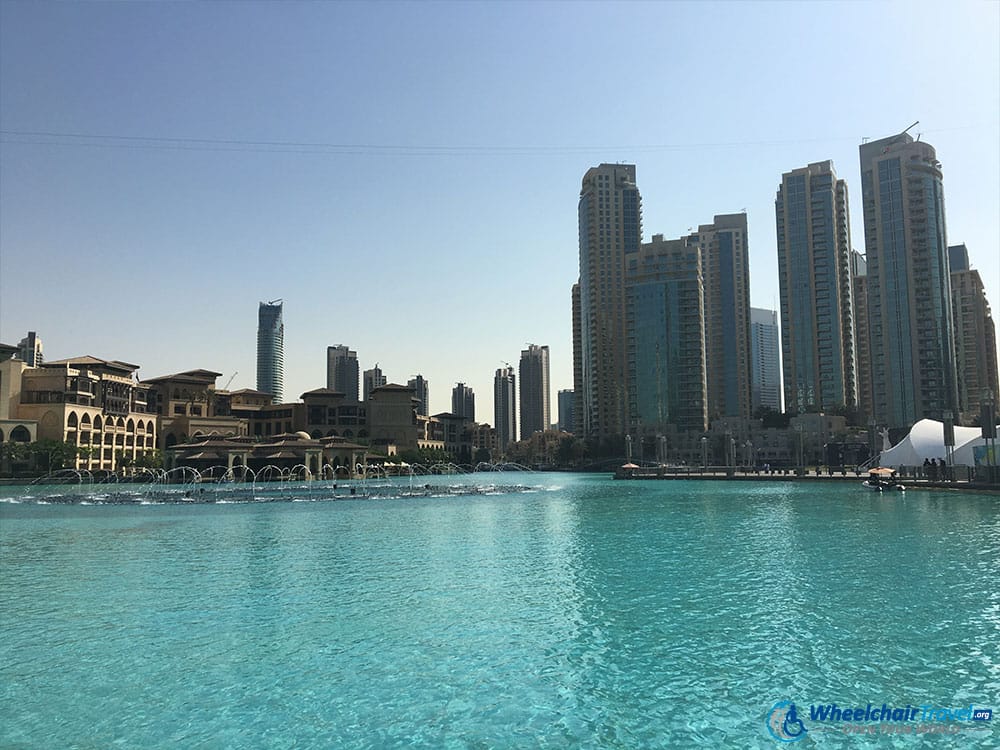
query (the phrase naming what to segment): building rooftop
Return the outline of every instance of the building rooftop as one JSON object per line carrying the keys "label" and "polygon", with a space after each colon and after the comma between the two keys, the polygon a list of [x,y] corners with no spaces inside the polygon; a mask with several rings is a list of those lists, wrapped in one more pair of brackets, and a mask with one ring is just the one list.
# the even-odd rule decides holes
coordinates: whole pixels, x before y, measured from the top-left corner
{"label": "building rooftop", "polygon": [[204,382],[210,381],[214,382],[216,378],[221,377],[221,373],[200,369],[196,369],[179,373],[152,378],[144,379],[143,382],[148,383],[155,383],[171,381],[179,381]]}
{"label": "building rooftop", "polygon": [[123,370],[131,373],[139,369],[139,365],[132,364],[117,360],[106,360],[89,355],[53,361],[46,361],[42,366],[47,367],[82,366],[102,366],[111,369]]}

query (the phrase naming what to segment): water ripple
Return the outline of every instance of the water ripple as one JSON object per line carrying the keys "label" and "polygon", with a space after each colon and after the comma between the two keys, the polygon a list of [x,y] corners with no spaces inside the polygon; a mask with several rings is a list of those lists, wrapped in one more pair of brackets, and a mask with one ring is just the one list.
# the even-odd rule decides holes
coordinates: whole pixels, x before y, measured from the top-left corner
{"label": "water ripple", "polygon": [[[74,506],[0,503],[0,745],[16,747],[348,747],[504,748],[772,747],[763,716],[778,699],[846,705],[923,701],[943,705],[989,704],[1000,692],[1000,593],[994,585],[1000,553],[1000,518],[993,498],[914,492],[888,501],[844,487],[621,481],[559,475],[542,492],[360,502],[206,506]],[[959,747],[970,735],[882,738],[883,747]],[[831,732],[821,736],[824,747],[854,747],[853,738]]]}

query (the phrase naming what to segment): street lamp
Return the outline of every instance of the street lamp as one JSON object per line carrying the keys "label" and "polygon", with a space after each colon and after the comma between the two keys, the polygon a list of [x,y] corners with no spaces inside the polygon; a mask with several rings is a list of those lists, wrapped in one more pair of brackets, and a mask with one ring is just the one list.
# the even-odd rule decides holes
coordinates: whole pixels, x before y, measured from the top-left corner
{"label": "street lamp", "polygon": [[626,453],[627,463],[631,463],[632,459],[632,438],[630,434],[625,435],[626,449]]}
{"label": "street lamp", "polygon": [[708,440],[707,436],[702,436],[700,439],[702,454],[702,470],[704,471],[707,467],[707,446]]}

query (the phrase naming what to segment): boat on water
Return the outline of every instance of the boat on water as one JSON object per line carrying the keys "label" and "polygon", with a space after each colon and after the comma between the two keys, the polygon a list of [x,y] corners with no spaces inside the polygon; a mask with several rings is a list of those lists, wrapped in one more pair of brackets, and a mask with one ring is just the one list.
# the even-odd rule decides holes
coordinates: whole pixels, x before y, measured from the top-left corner
{"label": "boat on water", "polygon": [[905,491],[905,487],[895,480],[896,470],[885,467],[880,467],[869,470],[868,478],[862,482],[862,485],[870,490],[882,492],[887,491],[897,491],[901,492]]}

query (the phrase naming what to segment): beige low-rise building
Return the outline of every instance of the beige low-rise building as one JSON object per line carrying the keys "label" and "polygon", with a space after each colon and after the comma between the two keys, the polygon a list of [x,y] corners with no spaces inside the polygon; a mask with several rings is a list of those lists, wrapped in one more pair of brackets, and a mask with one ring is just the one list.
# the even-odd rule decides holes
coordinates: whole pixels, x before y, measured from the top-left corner
{"label": "beige low-rise building", "polygon": [[[19,407],[22,377],[24,371],[30,369],[24,361],[10,357],[0,361],[0,443],[8,442],[27,443],[37,440],[38,425],[36,420],[19,417]],[[17,347],[3,347],[0,357],[5,353],[17,354]]]}
{"label": "beige low-rise building", "polygon": [[365,447],[339,438],[312,439],[303,431],[260,440],[246,436],[232,437],[206,436],[199,440],[177,445],[167,451],[167,464],[170,469],[186,467],[217,479],[227,476],[237,480],[245,479],[247,469],[257,478],[274,479],[289,477],[312,479],[354,478],[364,473],[359,470],[365,463]]}
{"label": "beige low-rise building", "polygon": [[158,446],[161,450],[206,436],[238,437],[248,435],[248,420],[231,415],[231,396],[227,393],[216,390],[216,380],[221,373],[198,369],[146,380],[142,383],[149,387],[148,410],[159,417],[159,433]]}
{"label": "beige low-rise building", "polygon": [[37,438],[67,442],[81,450],[75,469],[113,471],[156,447],[156,417],[148,412],[147,401],[148,387],[138,382],[135,375],[139,366],[115,360],[105,360],[90,356],[44,362],[41,366],[22,370],[16,417],[37,422]]}

